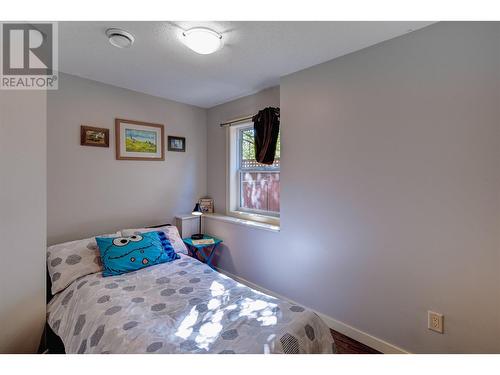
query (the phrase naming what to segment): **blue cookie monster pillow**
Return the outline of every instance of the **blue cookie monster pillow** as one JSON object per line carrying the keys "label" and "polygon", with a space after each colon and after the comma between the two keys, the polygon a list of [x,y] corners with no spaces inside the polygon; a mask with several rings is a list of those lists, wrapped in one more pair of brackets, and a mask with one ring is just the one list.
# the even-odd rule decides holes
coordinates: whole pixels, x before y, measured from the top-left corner
{"label": "blue cookie monster pillow", "polygon": [[118,275],[144,268],[150,266],[175,260],[181,258],[175,252],[170,242],[163,232],[148,232],[134,235],[127,237],[96,237],[96,241],[100,252],[103,265],[103,276],[109,276]]}

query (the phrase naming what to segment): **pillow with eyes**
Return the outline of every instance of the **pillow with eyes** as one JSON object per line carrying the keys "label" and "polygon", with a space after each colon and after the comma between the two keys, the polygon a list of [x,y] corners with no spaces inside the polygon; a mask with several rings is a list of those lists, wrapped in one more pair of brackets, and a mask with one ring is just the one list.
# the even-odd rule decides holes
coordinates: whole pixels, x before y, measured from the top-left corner
{"label": "pillow with eyes", "polygon": [[170,242],[163,232],[150,232],[124,237],[116,237],[112,238],[102,237],[96,237],[96,241],[100,252],[103,265],[103,276],[109,276],[118,275],[144,268],[150,266],[175,260],[181,258],[175,252]]}
{"label": "pillow with eyes", "polygon": [[176,252],[176,253],[180,253],[188,255],[188,250],[186,246],[180,236],[177,227],[168,225],[163,227],[151,228],[147,228],[125,229],[121,230],[121,236],[129,236],[135,234],[139,234],[148,232],[155,231],[163,232],[167,238],[170,242]]}

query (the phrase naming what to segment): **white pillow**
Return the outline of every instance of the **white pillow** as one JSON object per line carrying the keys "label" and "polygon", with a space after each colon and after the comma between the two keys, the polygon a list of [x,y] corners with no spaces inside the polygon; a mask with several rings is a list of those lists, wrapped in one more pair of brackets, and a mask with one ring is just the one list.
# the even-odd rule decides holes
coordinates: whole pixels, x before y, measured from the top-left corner
{"label": "white pillow", "polygon": [[[52,284],[51,291],[53,295],[63,290],[75,280],[83,276],[94,273],[101,272],[103,268],[100,257],[100,253],[94,237],[90,238],[62,243],[48,247],[47,252],[47,265]],[[113,237],[121,234],[117,232],[118,233],[101,235],[103,237]]]}
{"label": "white pillow", "polygon": [[135,234],[155,231],[159,231],[164,232],[167,238],[171,243],[176,253],[188,254],[188,251],[178,232],[177,227],[173,226],[162,226],[164,227],[152,228],[145,228],[127,229],[121,230],[121,234],[124,238]]}

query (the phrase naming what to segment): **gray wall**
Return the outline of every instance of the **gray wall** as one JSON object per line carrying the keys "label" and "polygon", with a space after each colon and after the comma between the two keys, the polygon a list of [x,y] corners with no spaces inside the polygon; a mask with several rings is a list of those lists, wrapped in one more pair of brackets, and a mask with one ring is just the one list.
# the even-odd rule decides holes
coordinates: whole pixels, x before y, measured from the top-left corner
{"label": "gray wall", "polygon": [[42,91],[8,91],[0,90],[0,237],[0,253],[2,257],[2,270],[0,274],[0,319],[2,326],[0,337],[0,353],[31,353],[36,352],[40,340],[45,318],[45,252],[46,229],[46,93]]}
{"label": "gray wall", "polygon": [[[52,244],[125,228],[172,221],[174,215],[190,211],[196,200],[206,193],[206,110],[199,108],[68,75],[60,74],[59,89],[48,93],[48,194],[47,198],[48,222],[48,243]],[[165,161],[124,161],[115,159],[114,118],[121,118],[165,124],[165,135],[186,136],[187,149],[186,153],[165,151]],[[110,148],[105,148],[79,146],[80,128],[81,124],[110,128]]]}
{"label": "gray wall", "polygon": [[[220,254],[219,265],[230,272],[301,303],[355,328],[412,352],[425,353],[448,352],[500,352],[500,252],[500,23],[441,23],[285,77],[281,81],[282,150],[281,233],[273,233],[207,219],[207,231],[224,238],[226,246]],[[275,105],[276,97],[257,95],[208,110],[208,143],[217,146],[208,148],[208,193],[216,199],[217,210],[225,200],[225,177],[222,167],[225,163],[224,133],[218,127],[218,121],[254,111],[252,104]],[[445,335],[427,330],[427,309],[445,314]]]}

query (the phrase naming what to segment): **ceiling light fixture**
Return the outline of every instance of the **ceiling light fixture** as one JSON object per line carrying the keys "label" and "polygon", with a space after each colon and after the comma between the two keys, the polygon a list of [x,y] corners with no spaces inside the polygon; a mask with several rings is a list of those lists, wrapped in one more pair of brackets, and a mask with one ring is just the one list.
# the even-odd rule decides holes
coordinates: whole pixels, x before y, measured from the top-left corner
{"label": "ceiling light fixture", "polygon": [[182,39],[185,45],[194,51],[200,54],[210,54],[215,52],[222,47],[222,35],[210,29],[209,28],[198,28],[193,28],[182,33]]}
{"label": "ceiling light fixture", "polygon": [[129,48],[133,44],[135,39],[133,35],[125,30],[114,28],[110,28],[106,30],[106,34],[109,40],[110,44],[116,47],[121,48]]}

